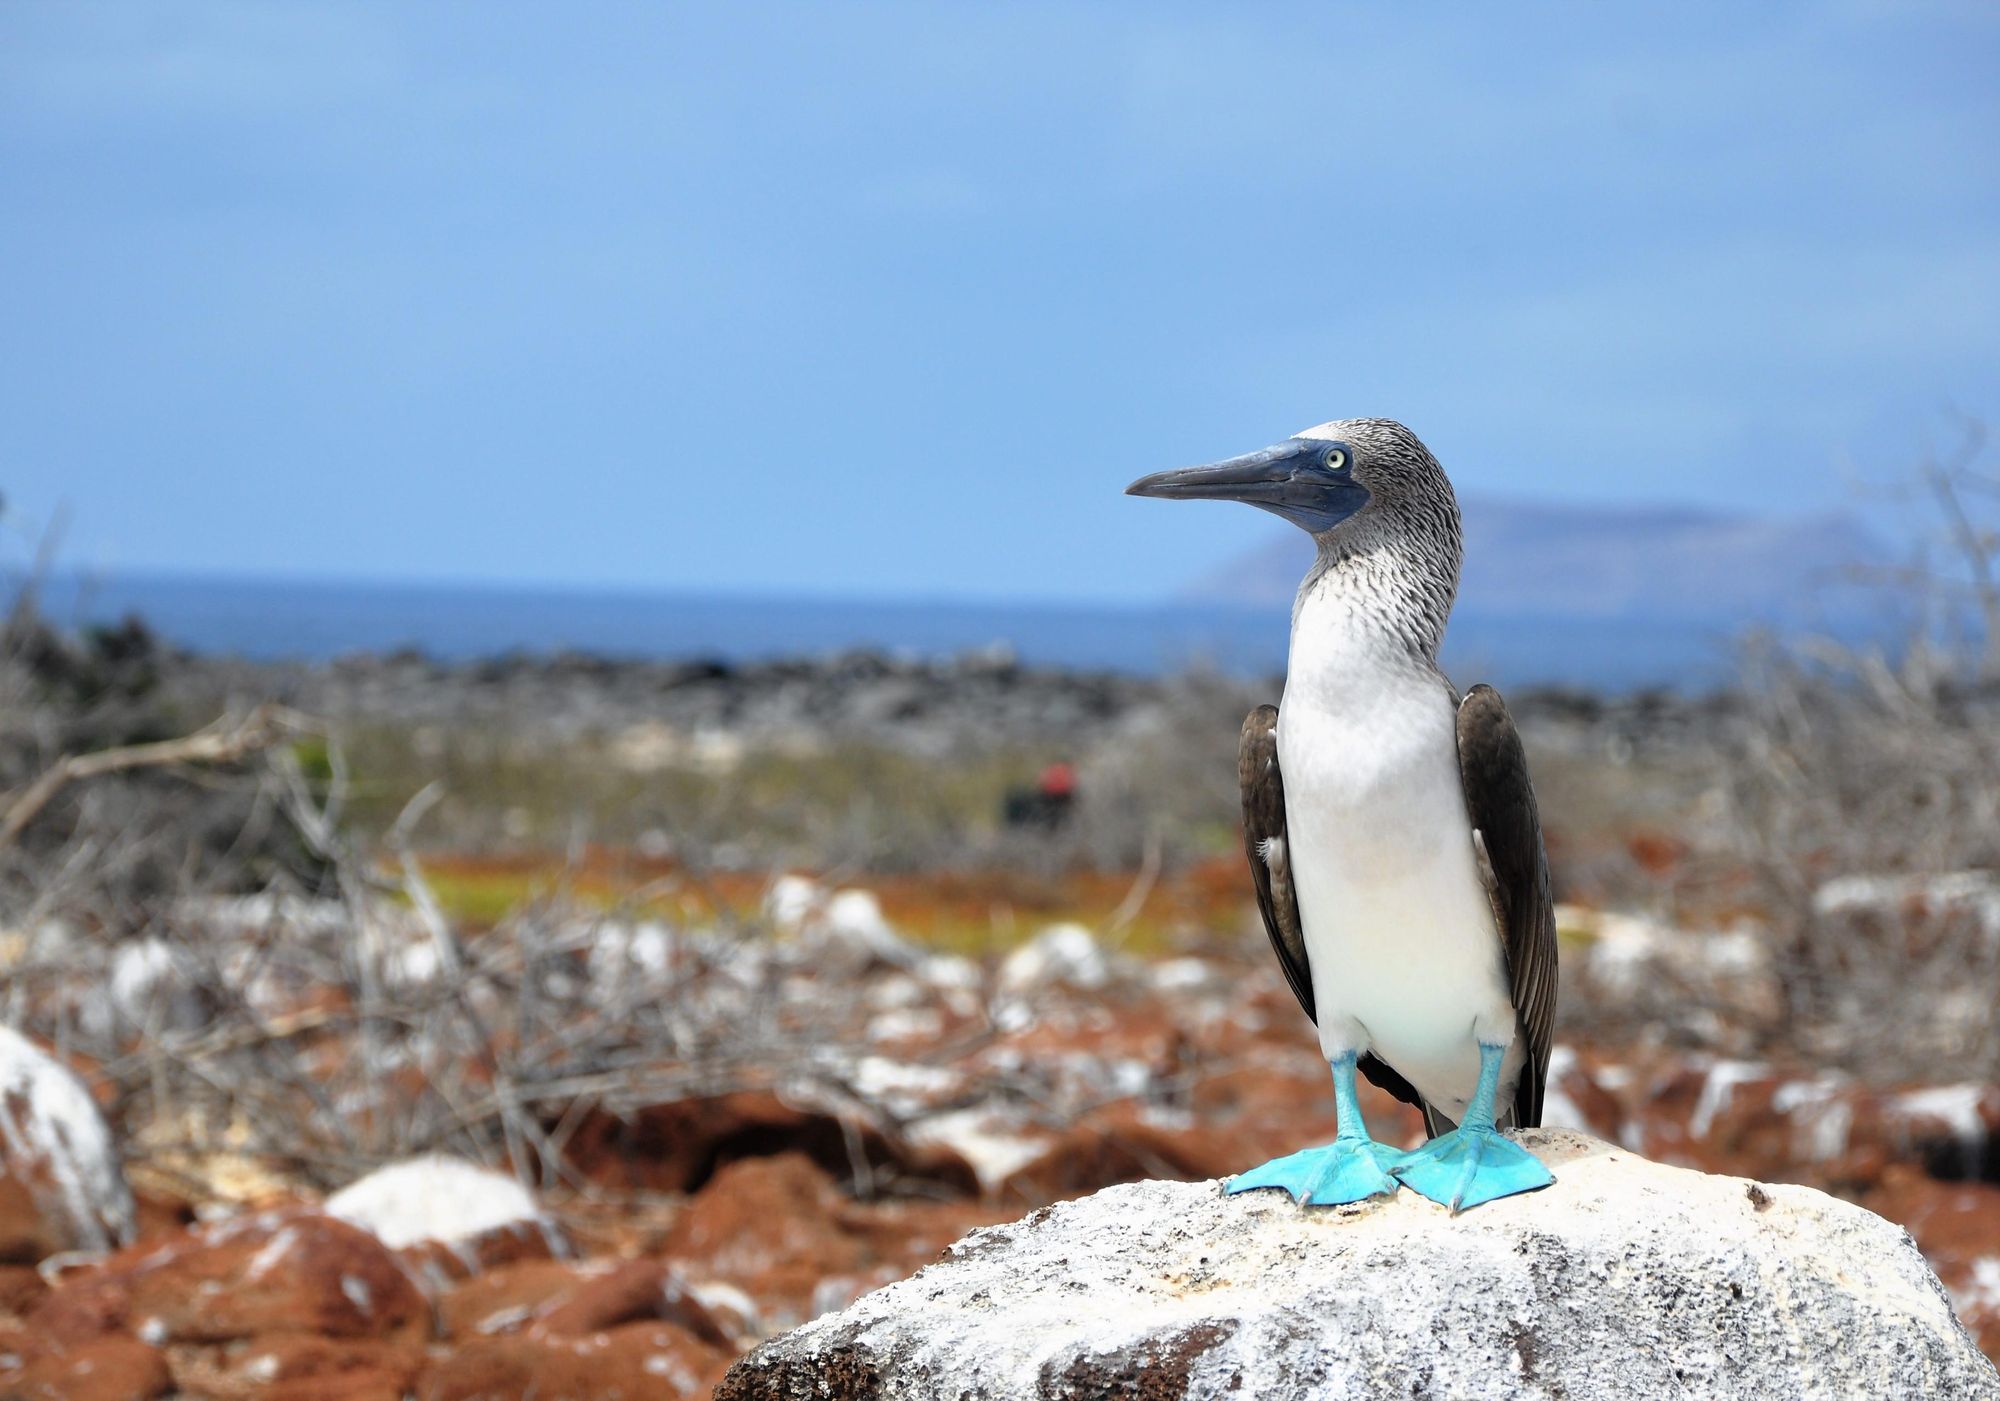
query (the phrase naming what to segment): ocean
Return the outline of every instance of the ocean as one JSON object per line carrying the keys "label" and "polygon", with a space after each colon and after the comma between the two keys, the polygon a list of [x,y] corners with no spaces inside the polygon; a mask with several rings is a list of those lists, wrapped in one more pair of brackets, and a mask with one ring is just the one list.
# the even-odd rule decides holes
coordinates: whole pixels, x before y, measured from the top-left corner
{"label": "ocean", "polygon": [[[864,648],[923,658],[1004,648],[1029,665],[1156,674],[1200,666],[1258,676],[1282,673],[1289,620],[1285,608],[1205,604],[1135,606],[570,590],[474,585],[356,583],[132,574],[99,579],[60,575],[43,584],[40,606],[55,622],[82,627],[137,615],[168,641],[189,650],[262,659],[326,660],[345,654],[413,649],[448,662],[515,653],[581,652],[621,658],[750,660]],[[1731,646],[1727,632],[1710,626],[1638,619],[1496,617],[1460,610],[1448,635],[1445,660],[1456,679],[1516,686],[1561,684],[1615,692],[1657,686],[1696,691],[1722,683],[1730,673]]]}

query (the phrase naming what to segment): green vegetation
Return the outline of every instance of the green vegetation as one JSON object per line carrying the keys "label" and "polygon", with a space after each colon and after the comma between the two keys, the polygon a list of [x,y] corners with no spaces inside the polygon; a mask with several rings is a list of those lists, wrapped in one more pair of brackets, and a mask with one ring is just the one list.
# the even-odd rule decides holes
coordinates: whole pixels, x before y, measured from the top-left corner
{"label": "green vegetation", "polygon": [[[731,851],[728,864],[866,865],[877,870],[955,863],[1002,840],[1000,813],[1006,790],[1030,780],[1053,752],[983,754],[937,761],[859,742],[800,752],[752,751],[728,763],[686,761],[640,767],[604,739],[530,744],[514,736],[377,726],[355,728],[340,736],[348,817],[362,834],[386,833],[419,790],[436,781],[443,796],[420,830],[422,844],[459,850],[568,849],[579,841],[706,853],[736,834],[754,834],[756,849]],[[312,778],[330,780],[334,768],[326,751],[302,746],[298,756]],[[1219,844],[1233,839],[1222,824],[1210,823]]]}

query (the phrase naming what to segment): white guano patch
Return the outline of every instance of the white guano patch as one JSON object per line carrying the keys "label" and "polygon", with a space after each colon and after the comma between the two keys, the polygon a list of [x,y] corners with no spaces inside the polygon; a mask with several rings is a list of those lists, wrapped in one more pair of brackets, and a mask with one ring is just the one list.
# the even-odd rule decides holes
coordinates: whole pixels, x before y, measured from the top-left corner
{"label": "white guano patch", "polygon": [[353,1275],[344,1274],[340,1280],[340,1286],[343,1293],[364,1316],[372,1316],[374,1310],[372,1289],[365,1280]]}
{"label": "white guano patch", "polygon": [[134,1207],[110,1130],[80,1078],[12,1029],[0,1025],[0,1147],[8,1163],[40,1165],[53,1186],[50,1200],[37,1200],[38,1210],[63,1221],[73,1248],[102,1252],[131,1239]]}
{"label": "white guano patch", "polygon": [[1819,885],[1812,898],[1814,912],[1820,915],[1896,910],[1918,901],[1931,908],[1966,908],[1975,912],[1988,936],[2000,936],[2000,878],[1985,870],[1966,870],[1942,874],[1874,875],[1864,874],[1839,877]]}
{"label": "white guano patch", "polygon": [[974,1107],[932,1116],[910,1126],[906,1135],[914,1145],[938,1144],[957,1152],[973,1169],[985,1190],[995,1189],[1012,1174],[1042,1156],[1054,1140],[1047,1136],[1024,1132],[990,1109]]}
{"label": "white guano patch", "polygon": [[299,1240],[299,1232],[295,1226],[286,1226],[273,1235],[252,1257],[248,1264],[246,1277],[250,1280],[261,1279],[277,1267]]}
{"label": "white guano patch", "polygon": [[520,1224],[546,1225],[544,1217],[533,1197],[513,1179],[458,1159],[434,1155],[391,1164],[345,1187],[324,1202],[326,1212],[372,1234],[393,1250],[429,1240],[456,1247],[490,1231]]}
{"label": "white guano patch", "polygon": [[1727,1060],[1719,1060],[1710,1065],[1707,1078],[1689,1121],[1689,1134],[1696,1138],[1705,1138],[1717,1115],[1729,1105],[1738,1086],[1763,1078],[1769,1073],[1769,1067],[1762,1063]]}
{"label": "white guano patch", "polygon": [[1844,1078],[1832,1075],[1781,1084],[1774,1090],[1772,1104],[1775,1113],[1794,1120],[1793,1138],[1798,1152],[1808,1161],[1827,1162],[1839,1157],[1847,1149],[1853,1121],[1853,1106],[1837,1096],[1848,1084]]}
{"label": "white guano patch", "polygon": [[1960,1288],[1951,1292],[1954,1302],[1961,1313],[2000,1309],[2000,1257],[1984,1256],[1973,1260],[1968,1281]]}
{"label": "white guano patch", "polygon": [[1215,976],[1214,970],[1206,960],[1191,956],[1163,960],[1151,966],[1150,977],[1154,988],[1163,993],[1186,993],[1205,987]]}
{"label": "white guano patch", "polygon": [[882,1056],[868,1055],[854,1060],[848,1070],[849,1085],[863,1098],[886,1105],[894,1112],[905,1114],[916,1112],[936,1099],[958,1090],[964,1083],[963,1075],[941,1067],[894,1060]]}
{"label": "white guano patch", "polygon": [[1000,966],[997,979],[1002,990],[1017,993],[1054,982],[1086,990],[1102,987],[1110,977],[1109,962],[1089,928],[1076,922],[1063,922],[1049,926],[1007,956]]}
{"label": "white guano patch", "polygon": [[1573,1048],[1563,1045],[1553,1045],[1550,1051],[1543,1102],[1542,1126],[1553,1128],[1570,1128],[1590,1132],[1591,1127],[1580,1109],[1561,1086],[1561,1081],[1579,1065]]}
{"label": "white guano patch", "polygon": [[743,1289],[727,1282],[710,1280],[691,1283],[688,1287],[695,1299],[705,1308],[713,1312],[734,1316],[735,1321],[740,1322],[743,1332],[754,1335],[761,1331],[761,1315],[755,1300]]}
{"label": "white guano patch", "polygon": [[1977,1082],[1929,1087],[1897,1095],[1888,1104],[1889,1111],[1907,1127],[1910,1120],[1930,1119],[1944,1123],[1956,1141],[1970,1151],[1977,1151],[1985,1146],[1989,1134],[1981,1110],[1987,1087]]}

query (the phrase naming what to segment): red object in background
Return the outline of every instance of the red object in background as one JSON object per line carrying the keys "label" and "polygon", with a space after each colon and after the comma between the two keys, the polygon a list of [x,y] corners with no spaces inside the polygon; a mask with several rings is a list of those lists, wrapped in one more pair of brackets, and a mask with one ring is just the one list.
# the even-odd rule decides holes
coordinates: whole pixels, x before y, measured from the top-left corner
{"label": "red object in background", "polygon": [[1033,788],[1019,787],[1007,790],[1003,804],[1003,818],[1006,826],[1016,828],[1038,828],[1051,832],[1060,828],[1068,817],[1075,801],[1076,774],[1070,764],[1059,761],[1047,765],[1040,773]]}

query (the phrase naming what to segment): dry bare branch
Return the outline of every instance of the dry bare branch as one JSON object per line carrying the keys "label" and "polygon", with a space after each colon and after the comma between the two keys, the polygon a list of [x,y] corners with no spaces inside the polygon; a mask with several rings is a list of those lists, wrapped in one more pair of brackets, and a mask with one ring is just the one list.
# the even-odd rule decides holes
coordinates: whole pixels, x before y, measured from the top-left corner
{"label": "dry bare branch", "polygon": [[12,844],[29,823],[61,792],[71,784],[114,773],[194,764],[221,765],[237,763],[309,728],[304,719],[279,706],[265,704],[240,718],[225,716],[201,731],[176,739],[63,756],[7,803],[0,821],[0,849]]}

